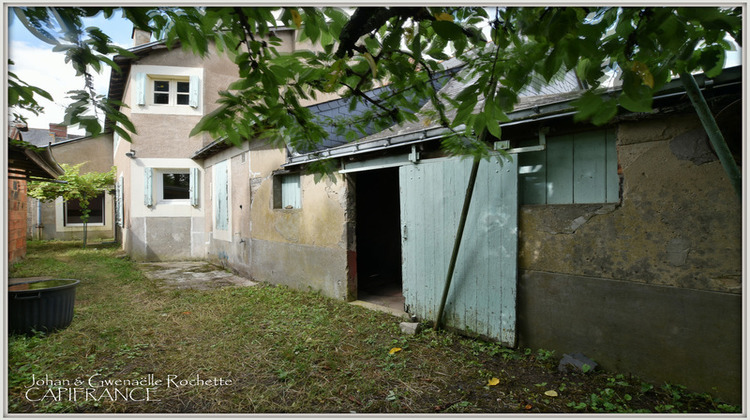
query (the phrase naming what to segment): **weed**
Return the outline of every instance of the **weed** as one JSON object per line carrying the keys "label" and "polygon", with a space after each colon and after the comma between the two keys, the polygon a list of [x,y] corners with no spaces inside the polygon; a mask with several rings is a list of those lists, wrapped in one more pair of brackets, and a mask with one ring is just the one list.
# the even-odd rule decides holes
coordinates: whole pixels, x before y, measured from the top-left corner
{"label": "weed", "polygon": [[[7,407],[10,413],[338,413],[433,412],[438,411],[494,413],[500,411],[577,412],[740,412],[740,408],[714,399],[709,395],[695,395],[678,386],[655,387],[635,378],[594,372],[588,375],[570,374],[564,378],[546,367],[554,361],[554,351],[506,348],[498,343],[463,337],[449,331],[426,328],[414,337],[401,334],[396,318],[312,293],[263,284],[251,287],[204,290],[168,289],[159,281],[145,278],[139,265],[111,246],[79,250],[80,243],[30,241],[26,260],[12,267],[11,276],[44,276],[82,279],[76,293],[74,321],[68,328],[54,333],[8,337]],[[187,379],[196,376],[232,379],[232,386],[158,388],[156,401],[30,401],[22,396],[32,378],[70,379],[100,374],[102,380],[138,379],[149,374],[163,381],[169,374]],[[503,378],[497,386],[485,386],[492,377]],[[544,391],[559,390],[558,397],[544,398]],[[394,346],[403,350],[389,355]]]}

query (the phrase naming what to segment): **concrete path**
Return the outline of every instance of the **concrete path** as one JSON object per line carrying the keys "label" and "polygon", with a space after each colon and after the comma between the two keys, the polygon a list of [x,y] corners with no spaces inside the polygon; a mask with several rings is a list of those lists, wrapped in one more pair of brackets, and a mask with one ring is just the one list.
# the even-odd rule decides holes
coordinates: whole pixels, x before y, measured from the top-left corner
{"label": "concrete path", "polygon": [[253,286],[258,283],[248,279],[234,274],[220,267],[205,262],[195,261],[189,261],[187,262],[158,262],[140,263],[139,266],[148,278],[163,280],[164,287],[176,289],[193,289],[206,290],[224,287],[240,287]]}

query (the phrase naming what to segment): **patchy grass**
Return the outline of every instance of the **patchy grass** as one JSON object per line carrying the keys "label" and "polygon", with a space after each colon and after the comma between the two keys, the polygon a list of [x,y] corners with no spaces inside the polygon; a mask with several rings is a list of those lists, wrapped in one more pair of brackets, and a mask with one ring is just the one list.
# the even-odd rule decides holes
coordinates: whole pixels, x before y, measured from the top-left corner
{"label": "patchy grass", "polygon": [[[201,291],[164,289],[145,277],[134,263],[113,246],[93,246],[83,251],[77,242],[30,242],[27,259],[11,268],[11,277],[47,276],[79,279],[73,324],[60,332],[9,337],[8,407],[11,413],[48,412],[167,413],[445,413],[722,412],[740,412],[740,407],[720,403],[706,394],[693,394],[676,385],[655,386],[629,376],[601,372],[561,374],[555,370],[559,357],[550,351],[510,350],[499,345],[428,328],[415,336],[402,335],[396,318],[315,294],[267,285]],[[31,378],[45,383],[33,387]]]}

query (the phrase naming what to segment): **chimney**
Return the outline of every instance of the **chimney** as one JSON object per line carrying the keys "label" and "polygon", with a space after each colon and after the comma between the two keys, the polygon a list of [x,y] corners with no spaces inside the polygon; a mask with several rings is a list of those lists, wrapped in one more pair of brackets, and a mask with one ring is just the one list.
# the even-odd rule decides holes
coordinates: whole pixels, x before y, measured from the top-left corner
{"label": "chimney", "polygon": [[67,126],[59,124],[50,123],[49,128],[50,136],[53,137],[53,141],[62,140],[67,140]]}
{"label": "chimney", "polygon": [[137,46],[149,43],[151,40],[151,32],[136,28],[134,28],[132,34],[132,38],[134,42],[133,46]]}

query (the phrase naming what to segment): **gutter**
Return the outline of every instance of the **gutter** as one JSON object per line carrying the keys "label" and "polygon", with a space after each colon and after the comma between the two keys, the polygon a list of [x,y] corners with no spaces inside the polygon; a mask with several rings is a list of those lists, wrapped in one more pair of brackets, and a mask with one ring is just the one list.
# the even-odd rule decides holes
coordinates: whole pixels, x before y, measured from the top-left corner
{"label": "gutter", "polygon": [[[397,134],[369,141],[357,142],[307,154],[289,157],[288,162],[281,167],[287,168],[328,158],[338,158],[362,154],[375,151],[387,150],[392,148],[416,144],[442,138],[451,131],[438,125],[433,127],[404,134]],[[499,125],[505,127],[530,122],[561,118],[573,115],[577,112],[571,104],[577,98],[534,106],[509,113],[508,117],[512,120]],[[737,75],[741,77],[742,67],[738,66],[727,69],[714,79],[709,79],[703,74],[697,75],[696,79],[702,89],[721,86],[726,87],[742,84]],[[685,95],[685,91],[680,80],[676,78],[665,85],[652,100],[656,100]],[[611,95],[621,89],[615,89],[603,93],[602,95]],[[461,127],[455,129],[460,132]]]}

